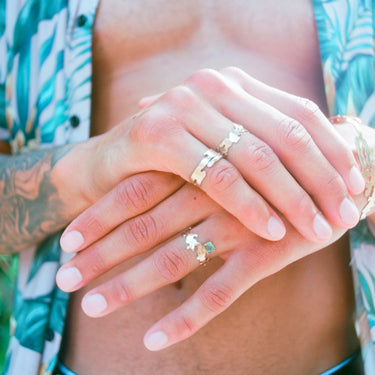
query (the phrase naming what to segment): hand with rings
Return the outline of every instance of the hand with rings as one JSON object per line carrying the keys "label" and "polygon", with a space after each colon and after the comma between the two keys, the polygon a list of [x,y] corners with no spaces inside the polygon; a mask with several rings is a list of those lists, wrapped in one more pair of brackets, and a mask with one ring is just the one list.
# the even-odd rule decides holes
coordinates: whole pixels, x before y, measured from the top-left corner
{"label": "hand with rings", "polygon": [[[203,283],[195,293],[179,307],[154,324],[145,335],[145,346],[151,350],[159,350],[176,343],[189,337],[232,304],[243,293],[260,280],[280,270],[291,263],[328,245],[315,243],[305,239],[287,222],[287,234],[281,241],[270,241],[260,238],[243,226],[240,222],[210,199],[204,192],[190,184],[183,184],[172,176],[158,172],[151,172],[129,177],[82,214],[68,226],[62,238],[62,244],[64,249],[64,236],[81,236],[80,252],[62,267],[57,274],[57,285],[67,292],[78,290],[116,266],[140,254],[147,252],[147,256],[130,268],[90,290],[82,299],[82,307],[86,314],[92,317],[102,317],[162,287],[179,280],[214,257],[221,256],[226,262]],[[157,204],[168,191],[159,188],[168,183],[180,189]],[[332,242],[344,233],[345,229],[333,226]],[[118,198],[128,196],[129,192],[133,198],[125,201]]]}
{"label": "hand with rings", "polygon": [[166,92],[132,118],[126,120],[108,132],[94,139],[95,152],[90,161],[92,180],[89,191],[94,191],[93,202],[130,175],[153,170],[172,173],[196,184],[211,198],[257,235],[269,240],[280,240],[285,234],[285,225],[278,212],[306,238],[319,243],[329,240],[333,231],[329,222],[344,228],[354,227],[360,218],[351,195],[361,193],[364,187],[364,182],[352,153],[327,119],[312,102],[270,87],[252,78],[237,68],[226,68],[220,71],[204,70],[194,73],[182,84]]}
{"label": "hand with rings", "polygon": [[[255,80],[236,68],[228,68],[218,72],[207,70],[195,73],[182,85],[164,94],[138,114],[98,139],[98,146],[92,164],[95,168],[95,190],[108,193],[73,221],[64,233],[61,243],[64,251],[80,253],[61,268],[57,276],[58,286],[67,291],[77,290],[117,265],[139,254],[154,250],[149,256],[122,274],[90,291],[83,300],[83,308],[89,316],[103,316],[160,287],[178,280],[212,257],[223,256],[226,263],[207,280],[186,303],[157,323],[146,335],[146,345],[152,349],[150,334],[163,331],[168,339],[165,347],[188,337],[227,307],[246,290],[259,280],[279,270],[292,262],[325,246],[358,222],[359,213],[350,194],[360,194],[364,188],[364,182],[351,151],[326,118],[311,102],[269,87]],[[192,227],[190,236],[179,236],[187,227]],[[183,329],[183,321],[192,323]]]}

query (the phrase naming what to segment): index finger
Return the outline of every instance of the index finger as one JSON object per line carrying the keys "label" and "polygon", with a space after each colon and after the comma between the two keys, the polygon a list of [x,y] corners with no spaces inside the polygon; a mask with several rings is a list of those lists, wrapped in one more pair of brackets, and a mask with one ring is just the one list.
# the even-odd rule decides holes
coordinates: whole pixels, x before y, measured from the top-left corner
{"label": "index finger", "polygon": [[175,175],[168,173],[152,171],[134,175],[123,181],[94,204],[82,213],[66,228],[61,237],[60,244],[64,251],[71,253],[82,250],[107,234],[120,224],[152,208],[181,187],[185,183],[182,179]]}

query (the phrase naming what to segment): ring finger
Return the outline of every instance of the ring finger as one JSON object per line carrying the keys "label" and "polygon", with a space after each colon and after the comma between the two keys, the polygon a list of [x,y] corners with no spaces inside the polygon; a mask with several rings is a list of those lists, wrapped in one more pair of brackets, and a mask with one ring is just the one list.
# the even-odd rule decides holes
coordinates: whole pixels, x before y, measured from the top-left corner
{"label": "ring finger", "polygon": [[[204,108],[198,99],[186,116],[185,122],[187,130],[196,137],[215,148],[228,153],[228,159],[239,171],[248,183],[269,202],[281,212],[298,231],[309,240],[316,242],[325,242],[332,236],[332,229],[308,193],[292,175],[271,147],[255,135],[241,126],[234,124],[227,118],[212,107]],[[243,196],[238,194],[228,198],[234,208],[241,201],[246,208]],[[317,148],[305,157],[312,160],[320,158],[324,159]],[[254,222],[258,221],[259,216],[258,211],[249,209],[247,215]],[[207,181],[203,181],[202,187],[214,191],[215,187],[207,177]],[[268,225],[268,231],[272,233],[277,224],[277,220],[269,220]],[[322,176],[325,170],[320,162],[316,168],[312,161],[310,169],[318,169]],[[202,127],[200,123],[211,124],[211,126]],[[198,117],[200,122],[194,121]],[[239,97],[236,102],[240,101]]]}
{"label": "ring finger", "polygon": [[[158,249],[149,256],[128,270],[87,293],[82,300],[82,307],[86,314],[92,317],[100,317],[106,315],[123,306],[166,285],[176,282],[191,272],[200,265],[197,250],[199,245],[192,249],[187,238],[179,236]],[[224,214],[217,216],[213,215],[192,229],[190,233],[201,246],[211,241],[216,248],[208,257],[213,257],[235,248],[238,244],[238,238],[244,239],[244,236],[252,236],[248,231],[229,215]],[[229,237],[225,231],[216,231],[218,223],[226,228],[235,230],[238,235]],[[238,233],[239,226],[243,228],[243,233]]]}
{"label": "ring finger", "polygon": [[[57,274],[56,279],[58,286],[66,292],[72,292],[86,285],[91,281],[114,267],[130,258],[147,251],[174,236],[188,226],[199,222],[214,212],[219,210],[219,206],[205,195],[202,191],[190,184],[186,184],[171,197],[147,212],[127,221],[120,225],[104,237],[90,245],[61,267]],[[179,212],[178,216],[171,217],[171,212]]]}

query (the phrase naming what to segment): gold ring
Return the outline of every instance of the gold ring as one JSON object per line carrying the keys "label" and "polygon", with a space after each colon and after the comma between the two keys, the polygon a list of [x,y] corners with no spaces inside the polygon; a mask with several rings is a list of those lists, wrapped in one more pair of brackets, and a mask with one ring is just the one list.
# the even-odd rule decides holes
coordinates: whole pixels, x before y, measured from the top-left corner
{"label": "gold ring", "polygon": [[192,251],[196,254],[196,259],[199,261],[200,265],[205,265],[210,260],[209,255],[211,253],[215,251],[215,247],[211,241],[208,242],[202,245],[197,239],[198,235],[193,233],[189,233],[191,228],[188,228],[183,234],[185,241],[187,249]]}
{"label": "gold ring", "polygon": [[219,160],[223,157],[223,155],[211,149],[209,149],[204,153],[203,157],[198,165],[193,172],[190,178],[193,183],[194,184],[200,186],[203,180],[206,176],[206,171],[204,171],[204,169],[212,166]]}
{"label": "gold ring", "polygon": [[225,157],[228,155],[229,149],[232,145],[239,142],[241,135],[247,132],[249,132],[242,126],[237,124],[233,124],[234,128],[229,134],[220,144],[217,149],[218,152]]}

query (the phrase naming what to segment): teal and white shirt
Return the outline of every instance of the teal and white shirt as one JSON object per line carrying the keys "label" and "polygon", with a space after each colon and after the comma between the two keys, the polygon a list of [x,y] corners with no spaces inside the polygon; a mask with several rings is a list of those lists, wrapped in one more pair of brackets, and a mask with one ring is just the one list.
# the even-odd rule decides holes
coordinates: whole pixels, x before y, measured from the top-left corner
{"label": "teal and white shirt", "polygon": [[[39,148],[87,140],[89,136],[90,116],[92,28],[98,0],[0,0],[0,138],[10,142],[14,155]],[[316,20],[328,106],[331,114],[348,114],[360,117],[363,122],[375,128],[375,0],[312,0]],[[19,267],[12,321],[11,339],[5,369],[6,375],[50,375],[58,357],[65,320],[68,296],[56,287],[55,274],[60,265],[67,260],[59,246],[59,232],[37,246],[24,251],[19,256]],[[369,228],[367,221],[363,221],[351,232],[352,260],[356,290],[358,317],[357,326],[362,346],[367,375],[375,374],[375,247],[374,228]]]}
{"label": "teal and white shirt", "polygon": [[[19,154],[43,147],[83,141],[89,137],[90,117],[92,28],[98,0],[0,0],[0,138],[10,141],[13,154]],[[55,284],[55,275],[59,265],[67,260],[65,254],[61,252],[59,245],[60,233],[56,233],[38,246],[22,251],[18,261],[19,267],[11,327],[11,340],[5,366],[5,374],[21,375],[51,374],[56,362],[64,326],[68,295],[60,291]]]}

